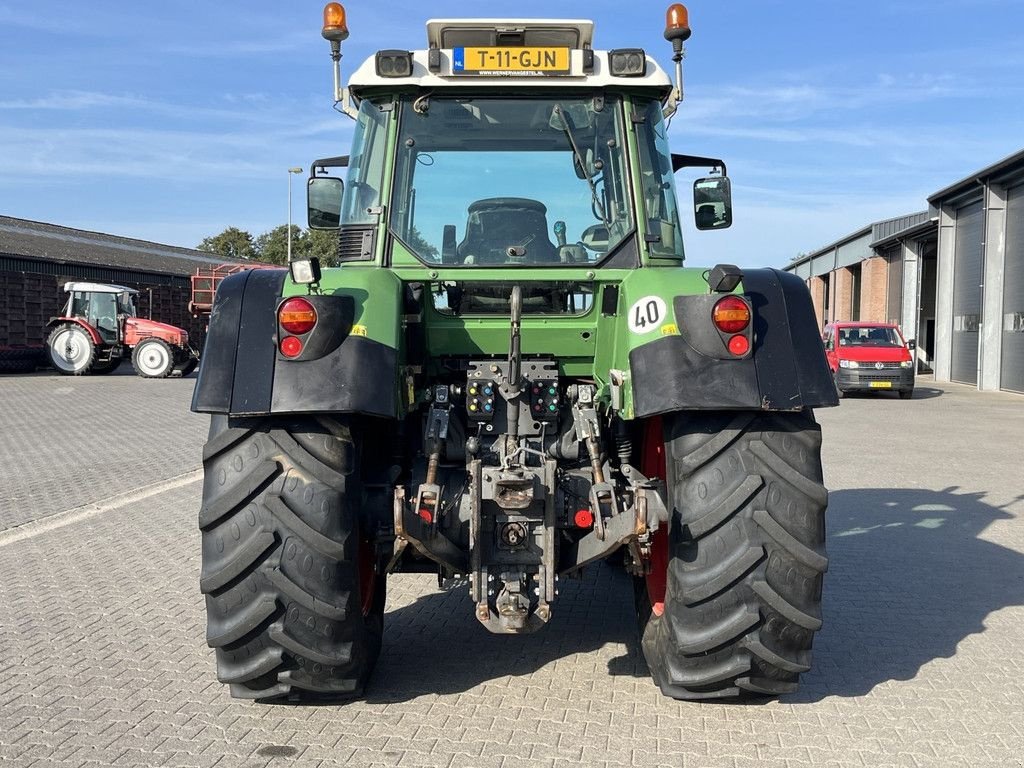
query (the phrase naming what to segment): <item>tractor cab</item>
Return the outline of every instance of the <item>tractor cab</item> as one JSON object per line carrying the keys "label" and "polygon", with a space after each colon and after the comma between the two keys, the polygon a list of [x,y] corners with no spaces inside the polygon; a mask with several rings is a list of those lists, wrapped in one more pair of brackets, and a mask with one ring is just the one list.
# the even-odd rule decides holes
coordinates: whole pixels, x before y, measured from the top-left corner
{"label": "tractor cab", "polygon": [[80,318],[94,328],[105,344],[116,344],[122,342],[122,318],[135,317],[137,313],[134,298],[137,290],[121,286],[79,282],[65,284],[65,289],[70,294],[64,309],[64,317]]}

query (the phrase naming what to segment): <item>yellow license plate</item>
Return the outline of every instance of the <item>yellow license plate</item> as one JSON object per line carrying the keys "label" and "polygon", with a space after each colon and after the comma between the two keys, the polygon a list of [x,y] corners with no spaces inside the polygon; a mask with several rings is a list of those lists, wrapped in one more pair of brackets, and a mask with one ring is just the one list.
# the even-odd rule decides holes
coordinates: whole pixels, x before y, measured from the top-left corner
{"label": "yellow license plate", "polygon": [[570,74],[570,50],[566,48],[544,47],[464,47],[453,49],[453,73],[458,74],[481,74],[504,75],[531,74]]}
{"label": "yellow license plate", "polygon": [[868,385],[872,388],[892,388],[892,382],[886,381],[873,381]]}

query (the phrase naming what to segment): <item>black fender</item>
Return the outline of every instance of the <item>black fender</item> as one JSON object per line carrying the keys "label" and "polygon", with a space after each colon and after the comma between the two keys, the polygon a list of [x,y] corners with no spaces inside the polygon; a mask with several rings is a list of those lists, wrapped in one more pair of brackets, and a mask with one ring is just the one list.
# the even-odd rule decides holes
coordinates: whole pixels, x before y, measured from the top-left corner
{"label": "black fender", "polygon": [[[741,358],[732,357],[723,349],[712,324],[707,295],[677,296],[673,303],[679,335],[666,336],[629,352],[635,417],[640,418],[681,410],[738,410],[791,411],[839,405],[839,401],[825,355],[809,291],[799,276],[772,268],[743,271],[742,294],[751,302],[753,313],[753,344],[750,354]],[[707,342],[713,336],[718,347]]]}
{"label": "black fender", "polygon": [[277,311],[287,270],[244,270],[221,281],[212,309],[207,336],[191,407],[193,412],[247,416],[299,413],[359,413],[390,418],[398,417],[397,350],[352,332],[353,298],[343,295],[313,295],[305,297],[316,307],[319,320],[316,328],[304,337],[305,351],[295,359],[286,358],[278,352]]}

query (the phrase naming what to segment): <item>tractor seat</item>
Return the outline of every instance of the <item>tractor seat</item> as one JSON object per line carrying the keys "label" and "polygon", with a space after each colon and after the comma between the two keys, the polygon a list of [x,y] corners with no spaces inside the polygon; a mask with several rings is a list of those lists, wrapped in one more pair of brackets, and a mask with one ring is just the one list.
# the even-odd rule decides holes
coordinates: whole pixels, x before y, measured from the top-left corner
{"label": "tractor seat", "polygon": [[[497,265],[520,262],[532,264],[561,262],[558,250],[549,239],[545,205],[538,201],[524,198],[502,197],[476,201],[469,206],[465,237],[458,247],[457,252],[462,263],[468,265]],[[521,257],[508,256],[509,247],[523,248],[526,253]]]}

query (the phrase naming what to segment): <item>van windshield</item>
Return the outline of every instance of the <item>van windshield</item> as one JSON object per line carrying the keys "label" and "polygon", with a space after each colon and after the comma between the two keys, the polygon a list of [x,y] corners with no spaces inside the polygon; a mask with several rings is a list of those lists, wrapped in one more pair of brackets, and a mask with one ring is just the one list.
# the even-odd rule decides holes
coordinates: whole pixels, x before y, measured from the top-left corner
{"label": "van windshield", "polygon": [[840,328],[838,334],[840,346],[889,347],[903,347],[903,342],[895,328],[880,326],[878,327],[854,327]]}
{"label": "van windshield", "polygon": [[556,266],[600,261],[633,232],[635,226],[628,194],[621,101],[617,98],[441,98],[406,100],[402,105],[391,222],[392,230],[423,262],[456,266]]}

